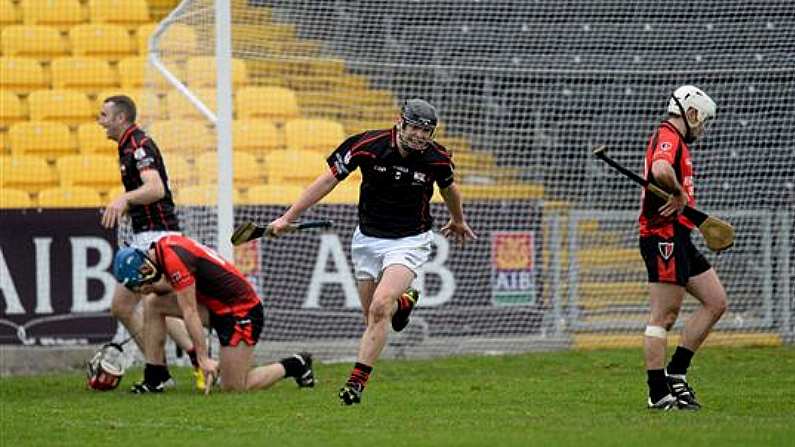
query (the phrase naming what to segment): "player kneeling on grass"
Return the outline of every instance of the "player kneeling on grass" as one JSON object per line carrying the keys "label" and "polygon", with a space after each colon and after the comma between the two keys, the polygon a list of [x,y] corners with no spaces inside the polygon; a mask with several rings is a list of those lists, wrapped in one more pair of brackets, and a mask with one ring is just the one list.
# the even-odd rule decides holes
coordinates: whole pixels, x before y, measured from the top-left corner
{"label": "player kneeling on grass", "polygon": [[[293,377],[299,387],[313,387],[314,383],[311,354],[299,353],[275,363],[250,369],[253,352],[263,327],[264,315],[262,303],[251,285],[235,267],[209,248],[185,236],[173,235],[158,240],[146,252],[129,246],[119,250],[114,259],[113,272],[117,280],[135,292],[147,295],[144,301],[144,315],[146,364],[144,372],[144,380],[131,388],[132,393],[162,392],[171,375],[163,361],[166,336],[166,316],[182,318],[195,347],[199,366],[207,380],[207,388],[205,392],[209,392],[213,379],[219,378],[223,390],[241,391],[267,388],[285,377]],[[216,330],[221,345],[219,362],[209,357],[203,326],[209,326]]]}

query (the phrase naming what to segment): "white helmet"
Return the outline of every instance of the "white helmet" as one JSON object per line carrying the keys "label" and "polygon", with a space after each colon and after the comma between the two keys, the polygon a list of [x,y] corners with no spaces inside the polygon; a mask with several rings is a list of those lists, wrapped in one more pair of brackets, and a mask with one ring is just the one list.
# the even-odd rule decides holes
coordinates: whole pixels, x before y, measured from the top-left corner
{"label": "white helmet", "polygon": [[697,121],[689,124],[697,126],[709,119],[713,119],[716,114],[716,104],[709,96],[700,89],[691,85],[686,85],[676,89],[673,93],[668,104],[668,113],[686,118],[683,115],[691,108],[697,109],[698,115]]}

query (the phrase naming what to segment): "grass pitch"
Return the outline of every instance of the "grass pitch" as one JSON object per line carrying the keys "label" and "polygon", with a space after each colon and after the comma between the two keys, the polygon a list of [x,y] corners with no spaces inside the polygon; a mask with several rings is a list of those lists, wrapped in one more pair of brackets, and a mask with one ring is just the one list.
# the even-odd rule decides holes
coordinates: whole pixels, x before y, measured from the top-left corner
{"label": "grass pitch", "polygon": [[0,379],[0,446],[48,445],[233,446],[410,446],[603,445],[629,446],[668,445],[742,445],[790,445],[795,436],[795,347],[751,349],[704,348],[696,357],[688,376],[705,408],[699,412],[651,413],[645,409],[646,384],[640,349],[542,353],[505,357],[467,357],[430,361],[379,361],[360,406],[342,407],[335,394],[348,375],[351,364],[317,365],[318,387],[298,390],[292,380],[283,381],[270,390],[244,394],[216,393],[207,397],[194,393],[188,369],[175,370],[179,386],[161,395],[131,395],[125,390],[142,375],[140,369],[128,371],[118,391],[103,393],[86,390],[82,373]]}

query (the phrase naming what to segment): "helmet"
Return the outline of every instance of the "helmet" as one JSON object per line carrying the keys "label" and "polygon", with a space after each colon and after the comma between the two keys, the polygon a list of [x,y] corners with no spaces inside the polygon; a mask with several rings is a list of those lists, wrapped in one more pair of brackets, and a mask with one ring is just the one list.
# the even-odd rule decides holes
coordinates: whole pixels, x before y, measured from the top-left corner
{"label": "helmet", "polygon": [[120,344],[114,343],[108,343],[98,350],[92,358],[86,363],[87,377],[87,384],[90,388],[101,391],[106,391],[115,389],[120,383],[124,373],[123,349]]}
{"label": "helmet", "polygon": [[155,282],[160,278],[161,272],[142,250],[132,247],[124,247],[118,251],[114,258],[113,267],[113,275],[119,282],[129,289],[132,289],[145,283]]}
{"label": "helmet", "polygon": [[675,115],[685,117],[686,111],[693,107],[698,113],[697,121],[689,124],[698,125],[709,119],[713,119],[716,114],[716,104],[709,96],[700,89],[691,85],[686,85],[676,89],[673,93],[669,101],[668,108],[668,112]]}
{"label": "helmet", "polygon": [[[429,103],[421,99],[410,99],[405,102],[401,109],[399,132],[399,138],[403,147],[413,150],[422,151],[428,146],[433,138],[434,132],[438,122],[438,117],[436,109]],[[405,135],[406,125],[409,125],[430,131],[430,134],[425,138],[409,137]]]}

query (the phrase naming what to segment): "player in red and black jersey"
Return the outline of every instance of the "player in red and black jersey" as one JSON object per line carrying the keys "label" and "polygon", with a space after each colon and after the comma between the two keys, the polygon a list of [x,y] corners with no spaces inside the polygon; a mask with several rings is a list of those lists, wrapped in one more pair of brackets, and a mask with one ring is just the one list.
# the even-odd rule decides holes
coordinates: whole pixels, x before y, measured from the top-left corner
{"label": "player in red and black jersey", "polygon": [[285,214],[268,225],[268,234],[277,236],[286,230],[288,224],[330,192],[353,171],[358,168],[362,173],[358,210],[359,222],[352,239],[351,251],[361,304],[367,326],[361,340],[357,361],[349,378],[338,395],[346,406],[359,402],[373,366],[385,345],[389,322],[396,331],[402,330],[409,322],[409,316],[419,298],[418,291],[409,288],[420,267],[429,259],[433,235],[430,202],[436,183],[451,215],[450,221],[440,229],[442,234],[463,242],[476,237],[465,221],[459,192],[454,182],[454,167],[450,153],[432,138],[439,119],[435,108],[424,100],[414,99],[405,102],[396,126],[390,129],[369,131],[348,138],[327,159],[329,170],[317,178]]}
{"label": "player in red and black jersey", "polygon": [[[311,355],[302,353],[283,359],[281,362],[250,369],[251,359],[263,327],[264,317],[263,305],[250,283],[236,268],[211,249],[185,236],[173,235],[159,239],[147,252],[131,247],[122,248],[115,257],[113,270],[115,278],[132,290],[147,295],[144,301],[146,364],[143,381],[130,390],[135,393],[161,392],[171,375],[163,361],[167,316],[183,319],[195,347],[198,364],[210,386],[214,377],[220,376],[223,389],[238,391],[267,388],[282,378],[293,377],[300,387],[314,387]],[[217,333],[221,347],[218,363],[209,357],[203,329],[204,325],[212,327]]]}
{"label": "player in red and black jersey", "polygon": [[[98,124],[104,128],[108,138],[117,142],[121,178],[125,192],[112,200],[103,213],[101,224],[106,228],[114,228],[125,213],[131,217],[133,231],[132,240],[124,241],[129,245],[144,250],[161,237],[171,234],[178,234],[179,226],[168,182],[168,176],[159,149],[153,140],[135,125],[137,112],[135,103],[126,95],[107,97],[103,102],[98,118]],[[145,351],[142,335],[143,323],[142,315],[136,309],[142,297],[118,285],[114,291],[111,307],[111,314],[119,320],[133,337],[140,350]],[[194,367],[198,367],[192,343],[181,320],[168,318],[168,329],[170,336],[190,357]],[[204,390],[203,378],[197,368],[195,377],[198,390]]]}
{"label": "player in red and black jersey", "polygon": [[[644,347],[649,389],[648,408],[666,410],[674,408],[693,410],[699,409],[700,405],[685,377],[692,357],[726,309],[727,303],[725,291],[714,269],[693,244],[689,235],[695,225],[680,213],[686,205],[695,206],[694,177],[689,145],[703,135],[706,127],[715,116],[716,107],[711,98],[695,86],[682,86],[674,92],[669,102],[668,117],[651,136],[647,145],[644,171],[648,180],[671,193],[671,198],[665,201],[643,191],[640,218],[640,250],[647,269],[650,294],[650,315],[645,334]],[[666,356],[667,333],[676,321],[686,290],[702,304],[683,327],[680,343],[667,367],[663,368]]]}

